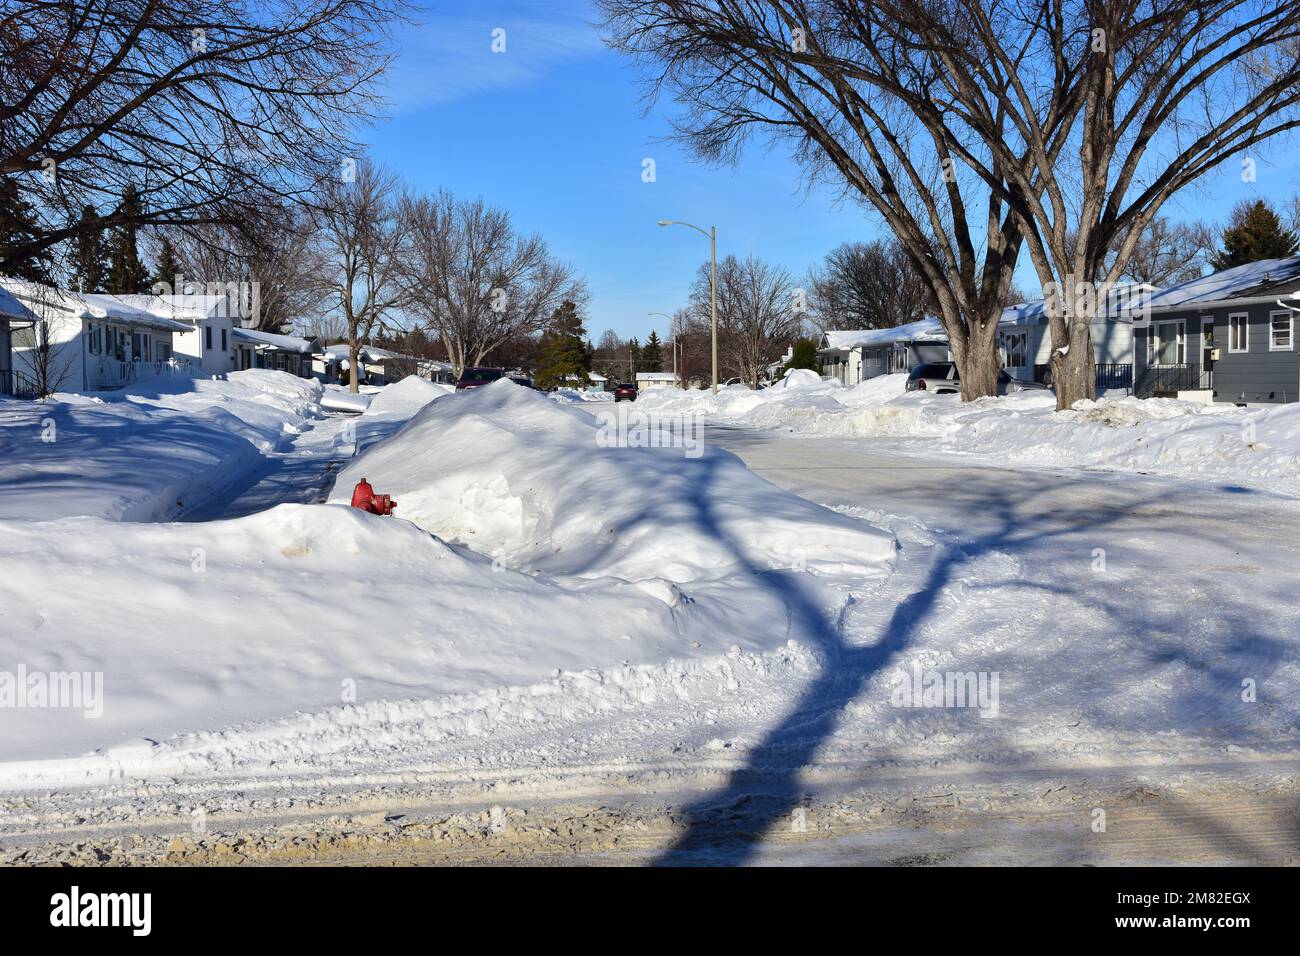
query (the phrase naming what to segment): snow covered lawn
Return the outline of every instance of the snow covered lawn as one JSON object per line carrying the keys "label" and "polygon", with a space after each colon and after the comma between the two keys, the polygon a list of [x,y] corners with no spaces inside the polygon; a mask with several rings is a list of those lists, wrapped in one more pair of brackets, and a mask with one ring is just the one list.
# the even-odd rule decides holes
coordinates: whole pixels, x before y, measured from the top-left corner
{"label": "snow covered lawn", "polygon": [[179,379],[149,384],[150,391],[132,389],[89,396],[60,394],[41,402],[0,401],[0,518],[40,520],[75,515],[92,515],[116,520],[147,521],[167,519],[239,483],[261,464],[265,454],[287,448],[309,422],[322,417],[320,384],[278,372],[252,370],[230,374],[229,380]]}
{"label": "snow covered lawn", "polygon": [[638,407],[662,414],[705,414],[715,421],[780,432],[793,437],[851,437],[905,439],[908,451],[937,457],[966,456],[1032,467],[1077,467],[1140,472],[1183,478],[1203,478],[1278,489],[1300,495],[1300,403],[1265,409],[1243,409],[1222,402],[1211,405],[1169,399],[1103,398],[1057,414],[1052,393],[1028,392],[964,403],[956,396],[904,391],[906,375],[895,374],[874,378],[851,388],[798,376],[790,386],[754,391],[737,386],[721,389],[716,399],[706,390],[649,390],[637,399]]}

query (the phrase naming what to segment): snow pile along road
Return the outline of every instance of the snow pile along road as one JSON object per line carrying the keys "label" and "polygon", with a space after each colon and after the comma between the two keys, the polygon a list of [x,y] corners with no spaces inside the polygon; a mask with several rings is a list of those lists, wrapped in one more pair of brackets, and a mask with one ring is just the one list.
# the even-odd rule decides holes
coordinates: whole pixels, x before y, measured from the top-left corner
{"label": "snow pile along road", "polygon": [[116,520],[142,521],[167,519],[246,480],[262,462],[264,454],[289,447],[310,420],[321,418],[319,383],[272,371],[251,370],[231,374],[228,380],[184,379],[148,384],[151,391],[133,390],[89,396],[60,394],[41,402],[0,401],[0,518],[45,519],[76,515],[93,515]]}
{"label": "snow pile along road", "polygon": [[[798,567],[834,574],[869,575],[893,558],[893,537],[783,491],[754,475],[731,453],[700,447],[704,434],[691,432],[692,421],[640,421],[637,407],[627,404],[595,413],[556,403],[533,391],[504,381],[428,406],[398,433],[341,471],[332,500],[344,501],[362,477],[399,501],[399,514],[432,532],[518,567],[564,576],[681,583],[746,570]],[[639,447],[639,436],[660,424],[682,438],[679,447]]]}
{"label": "snow pile along road", "polygon": [[778,431],[793,437],[878,437],[907,440],[903,447],[913,454],[944,456],[963,455],[1036,467],[1067,466],[1144,472],[1166,476],[1226,480],[1300,494],[1300,405],[1245,409],[1224,403],[1206,404],[1166,399],[1103,398],[1057,414],[1053,393],[1032,391],[962,403],[959,396],[904,391],[906,375],[896,374],[874,378],[849,389],[831,381],[755,391],[735,386],[720,390],[716,399],[705,390],[646,392],[636,404],[648,413],[704,415],[717,422]]}

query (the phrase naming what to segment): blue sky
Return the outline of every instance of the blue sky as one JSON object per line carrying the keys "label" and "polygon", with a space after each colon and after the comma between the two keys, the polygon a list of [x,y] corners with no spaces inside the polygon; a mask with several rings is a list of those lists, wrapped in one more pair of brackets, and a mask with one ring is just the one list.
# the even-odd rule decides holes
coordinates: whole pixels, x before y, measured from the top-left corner
{"label": "blue sky", "polygon": [[[708,241],[689,229],[656,227],[656,220],[670,217],[719,227],[719,255],[752,253],[785,266],[797,277],[839,242],[883,237],[885,231],[876,218],[854,203],[839,203],[825,190],[808,191],[786,153],[754,143],[735,169],[702,166],[675,144],[664,142],[672,103],[662,103],[646,117],[638,77],[629,61],[604,48],[594,26],[595,12],[586,0],[486,1],[426,6],[419,24],[399,32],[397,61],[387,82],[388,116],[363,133],[375,157],[421,189],[446,188],[508,209],[521,229],[543,233],[553,252],[585,275],[592,295],[586,325],[594,341],[605,328],[644,338],[653,327],[664,337],[668,322],[647,312],[671,312],[685,303],[692,275],[708,253]],[[1222,219],[1237,199],[1263,193],[1282,200],[1300,189],[1300,167],[1293,153],[1274,152],[1271,163],[1259,162],[1257,183],[1242,184],[1239,166],[1230,163],[1165,212],[1172,218]],[[505,53],[492,53],[493,29],[505,29]],[[642,162],[654,158],[656,182],[642,182]],[[1027,271],[1021,286],[1033,284]]]}

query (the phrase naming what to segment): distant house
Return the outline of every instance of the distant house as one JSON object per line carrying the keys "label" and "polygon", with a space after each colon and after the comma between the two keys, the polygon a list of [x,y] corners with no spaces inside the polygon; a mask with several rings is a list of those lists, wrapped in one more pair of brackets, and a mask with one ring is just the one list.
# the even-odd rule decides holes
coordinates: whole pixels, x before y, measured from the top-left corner
{"label": "distant house", "polygon": [[227,295],[178,294],[174,295],[122,295],[112,297],[126,304],[184,324],[188,329],[173,336],[173,348],[176,355],[188,358],[195,369],[209,375],[224,375],[234,369],[234,354],[233,331],[239,324],[232,316]]}
{"label": "distant house", "polygon": [[[586,386],[589,391],[607,391],[607,378],[599,373],[593,372],[587,372],[587,377],[590,384]],[[578,376],[574,375],[565,375],[565,384],[576,387],[580,385],[580,380]]]}
{"label": "distant house", "polygon": [[34,397],[34,384],[28,379],[15,376],[14,371],[12,348],[12,336],[15,330],[31,328],[37,317],[5,288],[0,287],[0,396],[13,397]]}
{"label": "distant house", "polygon": [[1135,328],[1135,359],[1138,370],[1139,394],[1193,397],[1195,392],[1210,400],[1243,404],[1275,404],[1295,402],[1300,395],[1300,353],[1296,341],[1296,318],[1300,308],[1300,257],[1258,261],[1207,275],[1160,291],[1150,298],[1149,324]]}
{"label": "distant house", "polygon": [[451,363],[432,359],[416,359],[416,375],[422,378],[435,383],[448,384],[454,384],[456,379],[454,367]]}
{"label": "distant house", "polygon": [[36,383],[41,390],[90,391],[107,390],[150,379],[190,373],[188,360],[174,357],[173,337],[190,329],[185,324],[130,305],[108,295],[86,294],[0,277],[0,286],[34,316],[30,325],[11,334],[13,375]]}
{"label": "distant house", "polygon": [[676,384],[676,377],[674,373],[668,372],[639,372],[635,375],[637,388],[641,390],[649,388],[672,387]]}
{"label": "distant house", "polygon": [[259,368],[283,371],[302,378],[312,378],[312,355],[320,351],[320,342],[314,338],[303,338],[244,328],[234,328],[232,332],[234,351],[234,362],[236,370]]}
{"label": "distant house", "polygon": [[[358,356],[361,367],[359,383],[379,386],[398,381],[410,375],[420,375],[433,381],[452,381],[450,364],[426,360],[370,345],[361,345]],[[325,346],[319,350],[313,360],[313,368],[316,374],[329,384],[349,381],[349,344],[337,343]]]}
{"label": "distant house", "polygon": [[887,329],[828,331],[823,334],[818,352],[823,375],[848,386],[885,374],[908,371],[914,366],[925,362],[946,360],[949,356],[947,337],[938,319],[928,318]]}

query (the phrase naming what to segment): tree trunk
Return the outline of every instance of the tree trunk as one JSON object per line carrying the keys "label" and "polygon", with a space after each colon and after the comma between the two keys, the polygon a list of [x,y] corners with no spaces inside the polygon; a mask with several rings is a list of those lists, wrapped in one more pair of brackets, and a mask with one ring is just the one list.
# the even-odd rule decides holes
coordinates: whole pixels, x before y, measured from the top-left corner
{"label": "tree trunk", "polygon": [[962,389],[962,401],[970,401],[983,397],[996,395],[998,378],[1002,367],[1001,358],[996,349],[984,348],[973,345],[967,352],[959,372]]}
{"label": "tree trunk", "polygon": [[1055,347],[1051,358],[1052,378],[1057,398],[1057,411],[1069,409],[1078,401],[1084,399],[1096,399],[1096,374],[1090,323],[1083,321],[1071,321],[1068,328],[1068,351],[1062,352],[1059,346]]}
{"label": "tree trunk", "polygon": [[353,394],[359,394],[359,344],[357,338],[356,326],[352,326],[349,331],[349,392]]}

